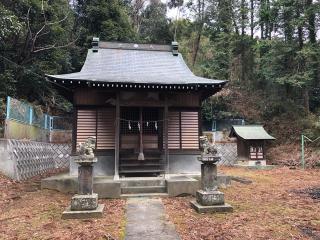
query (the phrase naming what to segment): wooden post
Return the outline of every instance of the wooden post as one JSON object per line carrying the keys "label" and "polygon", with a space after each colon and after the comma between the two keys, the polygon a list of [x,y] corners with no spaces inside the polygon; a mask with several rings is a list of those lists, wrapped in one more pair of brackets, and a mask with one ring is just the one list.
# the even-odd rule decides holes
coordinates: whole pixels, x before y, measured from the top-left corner
{"label": "wooden post", "polygon": [[165,96],[164,117],[164,129],[165,151],[165,156],[166,166],[165,173],[168,174],[169,174],[169,159],[168,142],[168,106],[167,93]]}
{"label": "wooden post", "polygon": [[140,124],[139,135],[139,140],[140,142],[139,147],[139,151],[138,160],[144,160],[143,145],[143,119],[142,112],[143,110],[141,106],[139,109],[139,120]]}
{"label": "wooden post", "polygon": [[115,128],[115,164],[114,177],[115,179],[119,179],[119,160],[120,142],[120,98],[119,93],[117,93],[116,98],[116,111]]}
{"label": "wooden post", "polygon": [[[72,137],[72,155],[75,155],[76,154],[77,144],[77,113],[78,111],[77,107],[74,106],[73,119]],[[49,122],[51,121],[49,117]],[[49,130],[50,132],[50,128],[49,126]]]}

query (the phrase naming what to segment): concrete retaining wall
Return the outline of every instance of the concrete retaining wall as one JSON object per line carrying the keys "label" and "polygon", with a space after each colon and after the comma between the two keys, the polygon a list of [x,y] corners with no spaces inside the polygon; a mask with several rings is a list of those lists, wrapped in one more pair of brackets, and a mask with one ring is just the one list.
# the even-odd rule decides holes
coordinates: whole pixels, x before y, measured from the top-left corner
{"label": "concrete retaining wall", "polygon": [[71,145],[61,144],[55,144],[31,141],[16,140],[10,139],[0,139],[0,171],[5,175],[13,179],[18,180],[24,180],[36,175],[46,172],[50,169],[57,168],[65,168],[69,166],[70,157],[71,149]]}
{"label": "concrete retaining wall", "polygon": [[5,125],[4,138],[9,139],[25,139],[33,141],[45,142],[49,142],[50,136],[50,131],[46,129],[41,128],[37,126],[31,125],[21,122],[9,119],[5,119]]}
{"label": "concrete retaining wall", "polygon": [[72,140],[72,130],[50,130],[41,128],[35,125],[32,125],[10,119],[5,120],[4,134],[4,138],[7,139],[28,140],[40,142],[47,142],[63,144],[61,143],[71,144]]}
{"label": "concrete retaining wall", "polygon": [[54,130],[50,131],[50,142],[53,143],[67,143],[71,144],[72,142],[72,130]]}

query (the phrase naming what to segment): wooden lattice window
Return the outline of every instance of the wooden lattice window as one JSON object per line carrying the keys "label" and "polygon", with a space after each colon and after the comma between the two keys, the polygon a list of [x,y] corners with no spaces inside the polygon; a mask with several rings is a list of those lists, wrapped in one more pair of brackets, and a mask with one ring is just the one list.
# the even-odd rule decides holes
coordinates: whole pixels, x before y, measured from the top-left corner
{"label": "wooden lattice window", "polygon": [[181,142],[180,121],[180,112],[176,111],[170,111],[168,115],[169,120],[168,123],[168,148],[171,149],[180,149],[181,147]]}
{"label": "wooden lattice window", "polygon": [[80,110],[80,108],[77,112],[77,144],[82,143],[86,141],[88,137],[95,136],[96,136],[96,114],[97,116],[96,110],[90,110],[84,109],[86,110]]}
{"label": "wooden lattice window", "polygon": [[250,150],[249,155],[250,153],[250,159],[259,160],[263,160],[263,147],[261,146],[250,146]]}
{"label": "wooden lattice window", "polygon": [[121,108],[120,131],[121,135],[124,135],[139,134],[141,129],[144,135],[158,135],[159,131],[160,128],[161,130],[162,122],[160,118],[159,109],[155,108],[143,108],[142,111],[142,123],[141,125],[140,118],[140,110],[139,108],[135,108],[129,107],[131,108]]}
{"label": "wooden lattice window", "polygon": [[168,149],[199,149],[199,115],[198,111],[169,111],[168,134]]}
{"label": "wooden lattice window", "polygon": [[97,140],[97,149],[114,149],[115,143],[115,108],[107,108],[105,109],[79,109],[77,112],[77,144],[81,143],[86,141],[89,136],[95,136]]}

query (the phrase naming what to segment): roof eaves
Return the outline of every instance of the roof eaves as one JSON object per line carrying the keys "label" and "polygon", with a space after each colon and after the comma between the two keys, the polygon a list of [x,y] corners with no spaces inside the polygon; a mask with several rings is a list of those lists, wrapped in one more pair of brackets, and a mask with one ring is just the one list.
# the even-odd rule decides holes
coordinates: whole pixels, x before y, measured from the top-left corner
{"label": "roof eaves", "polygon": [[[263,127],[262,125],[233,125],[231,131],[229,135],[229,137],[233,137],[236,136],[244,140],[273,140],[277,139],[275,138],[268,133]],[[260,137],[254,136],[256,137],[246,137],[242,135],[240,134],[242,133],[237,132],[237,128],[247,128],[253,130],[251,129],[256,127],[259,127],[261,132],[260,131],[261,136]],[[263,135],[265,136],[262,136]]]}

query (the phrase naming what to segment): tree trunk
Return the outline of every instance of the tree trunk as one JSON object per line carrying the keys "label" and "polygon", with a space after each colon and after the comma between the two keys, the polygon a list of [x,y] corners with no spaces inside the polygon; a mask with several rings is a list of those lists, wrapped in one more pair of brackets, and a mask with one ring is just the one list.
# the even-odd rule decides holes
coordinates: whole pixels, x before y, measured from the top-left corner
{"label": "tree trunk", "polygon": [[263,10],[265,5],[265,0],[260,0],[260,4],[259,17],[260,27],[261,39],[264,39],[265,33],[264,34],[265,30],[265,20],[261,13],[262,13]]}
{"label": "tree trunk", "polygon": [[313,0],[306,0],[306,6],[308,21],[308,23],[309,39],[311,43],[316,43],[316,32],[315,19],[315,15],[313,7]]}
{"label": "tree trunk", "polygon": [[304,89],[303,96],[304,104],[304,108],[306,113],[309,114],[310,110],[309,99],[309,89],[307,87]]}
{"label": "tree trunk", "polygon": [[197,36],[195,40],[194,50],[193,51],[192,61],[192,65],[194,68],[196,61],[197,57],[200,46],[201,37],[202,33],[203,23],[202,25],[198,32],[197,31]]}
{"label": "tree trunk", "polygon": [[270,39],[271,34],[270,31],[271,28],[270,23],[271,25],[270,20],[270,2],[271,1],[267,0],[265,2],[266,11],[267,10],[269,14],[268,13],[268,17],[265,20],[265,39]]}
{"label": "tree trunk", "polygon": [[250,22],[251,34],[251,38],[255,37],[254,36],[254,0],[249,0],[251,1],[250,4],[251,2],[250,7]]}
{"label": "tree trunk", "polygon": [[241,35],[243,36],[245,35],[246,19],[247,15],[246,17],[246,12],[247,12],[245,8],[245,0],[241,0],[241,4],[240,8],[242,9],[240,9],[241,15]]}
{"label": "tree trunk", "polygon": [[194,68],[196,61],[197,57],[200,46],[201,37],[204,24],[205,20],[205,4],[204,0],[198,0],[197,5],[198,22],[196,25],[198,29],[197,30],[197,35],[195,41],[193,52],[192,61],[192,65]]}
{"label": "tree trunk", "polygon": [[[299,24],[298,27],[298,38],[299,48],[302,49],[303,47],[303,28],[301,24]],[[299,4],[297,4],[296,7],[296,15],[297,19],[299,19],[301,15],[301,10],[302,6]]]}

